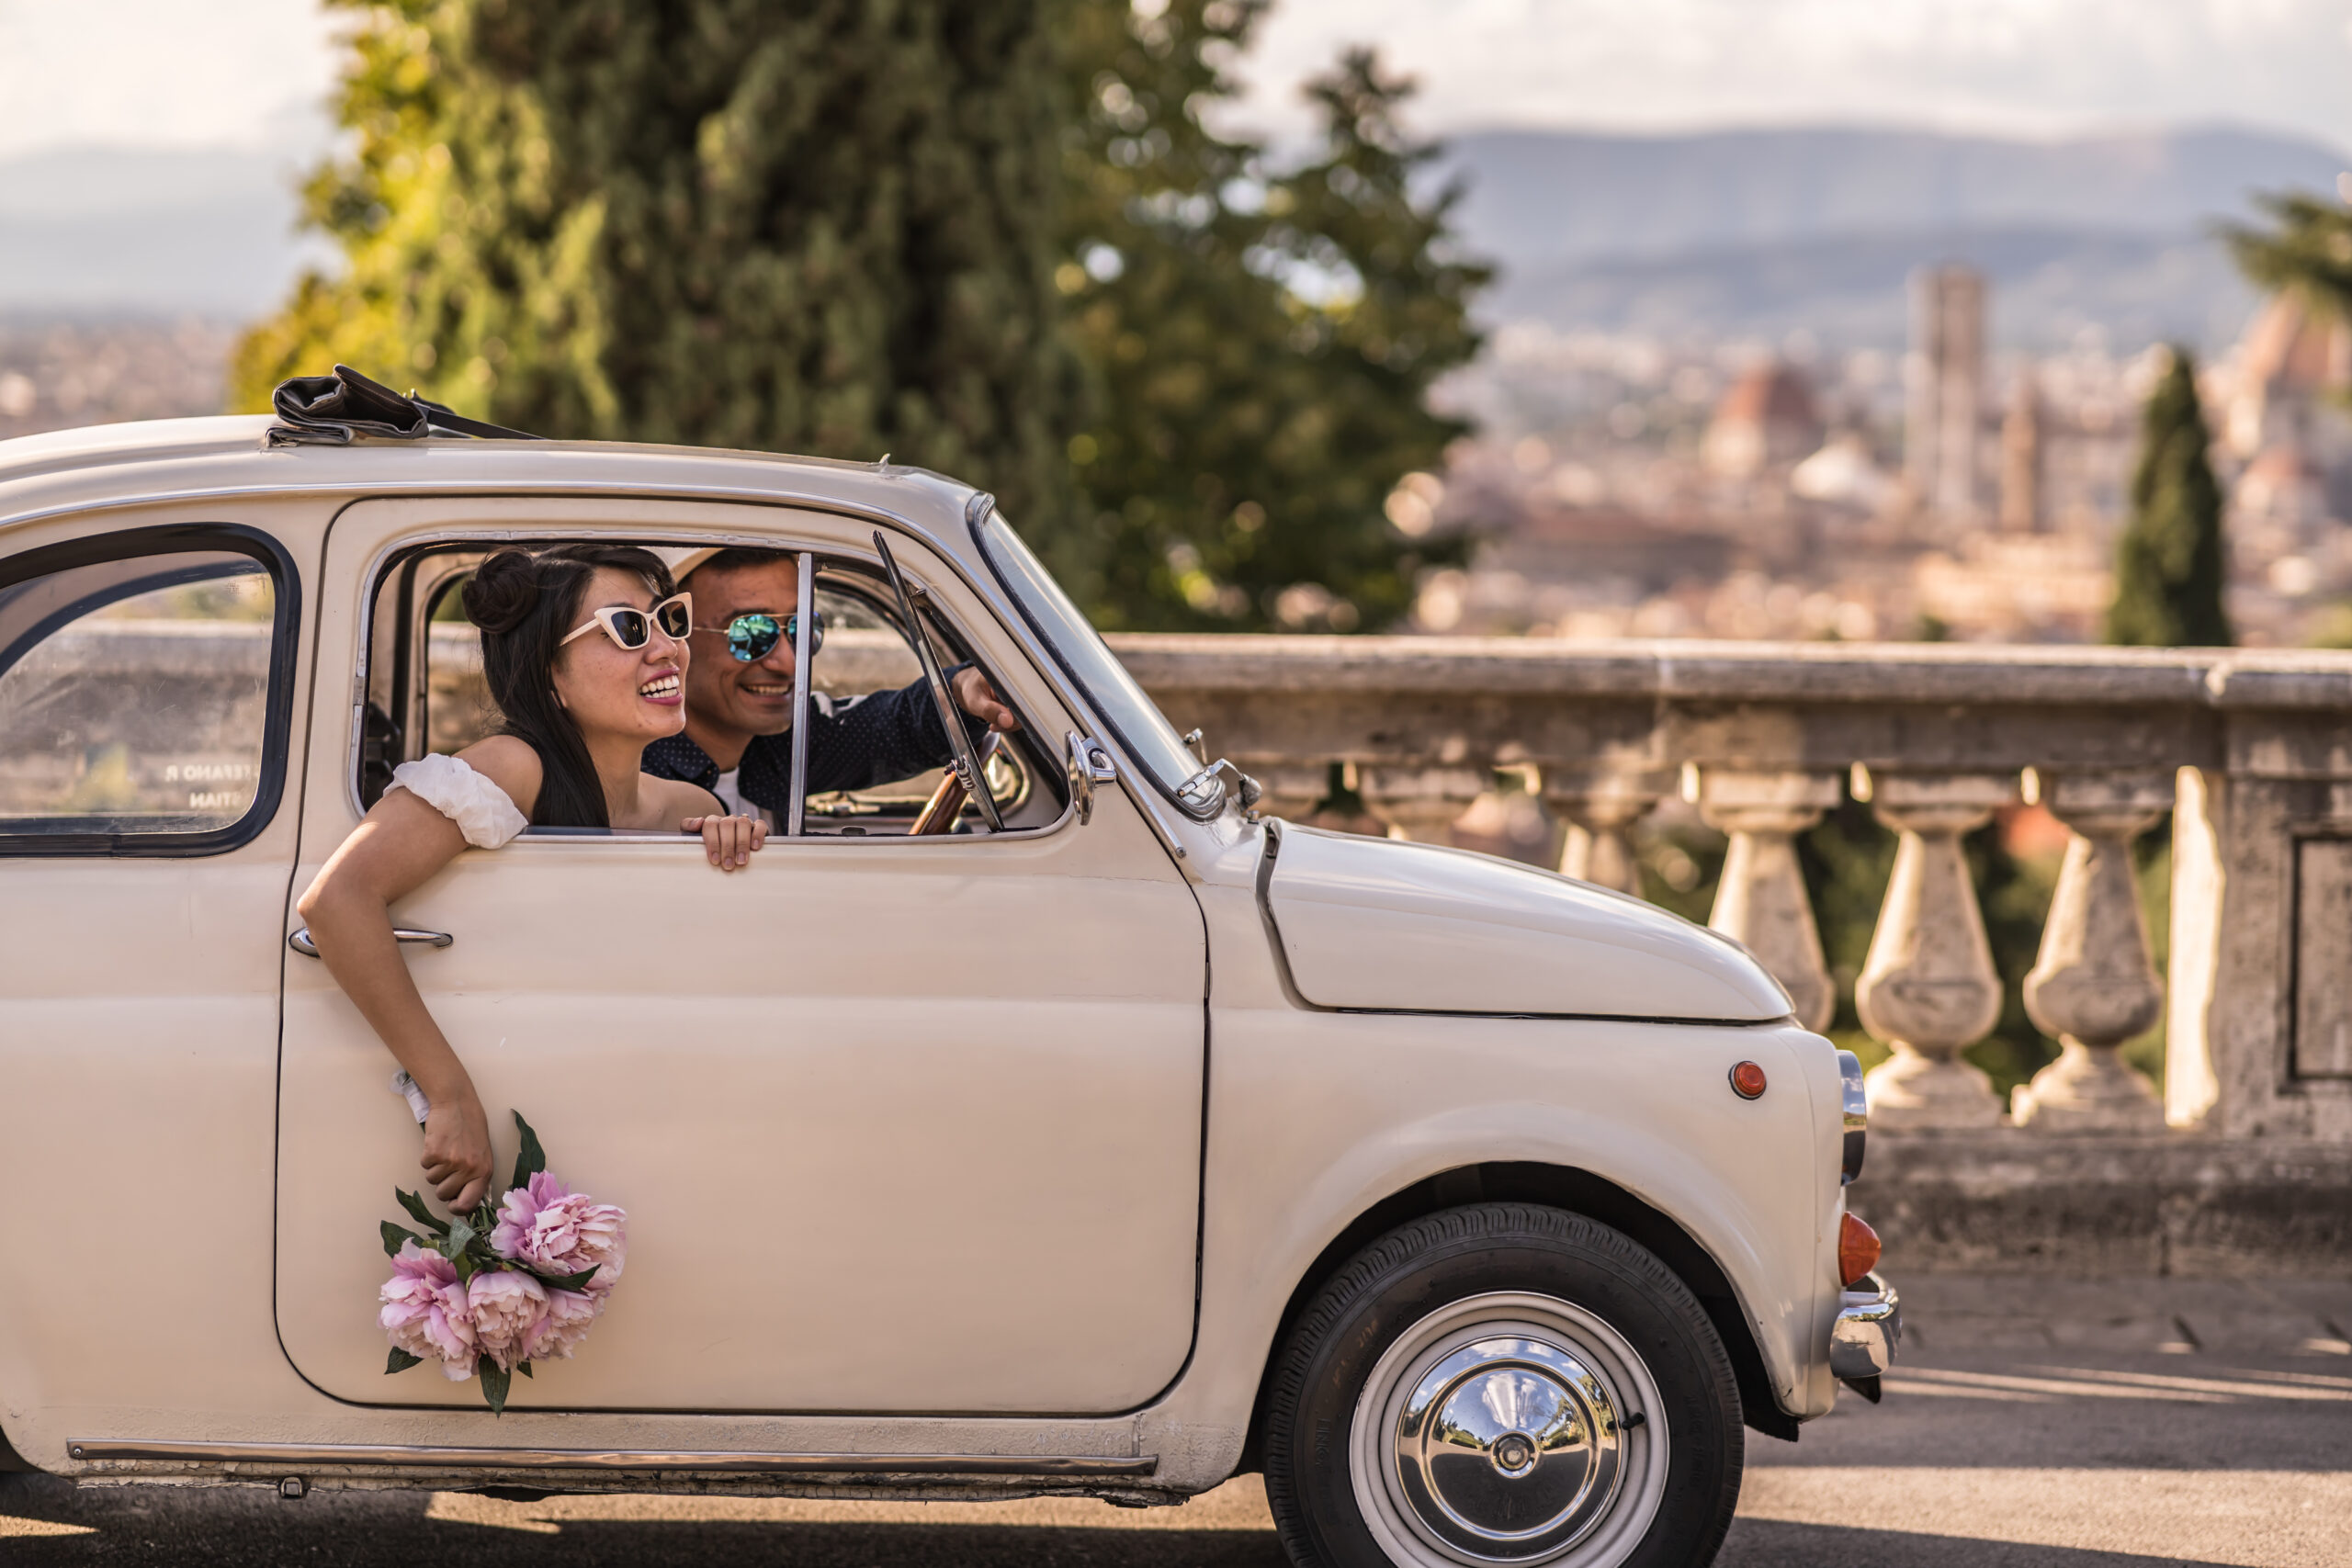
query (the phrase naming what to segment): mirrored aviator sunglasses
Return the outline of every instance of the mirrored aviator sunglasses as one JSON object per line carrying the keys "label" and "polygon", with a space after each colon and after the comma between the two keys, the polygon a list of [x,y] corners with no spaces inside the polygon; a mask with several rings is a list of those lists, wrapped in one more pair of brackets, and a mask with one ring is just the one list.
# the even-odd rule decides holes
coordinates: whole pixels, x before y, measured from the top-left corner
{"label": "mirrored aviator sunglasses", "polygon": [[[741,614],[715,630],[725,637],[729,653],[738,662],[751,662],[768,656],[780,642],[797,642],[797,614],[779,618],[763,611]],[[812,657],[822,646],[827,623],[821,610],[812,611],[810,628],[810,653]]]}
{"label": "mirrored aviator sunglasses", "polygon": [[644,611],[624,606],[609,606],[594,612],[590,619],[563,637],[561,647],[594,630],[600,629],[623,650],[637,651],[646,647],[655,627],[672,640],[684,642],[692,628],[692,604],[690,593],[681,592]]}

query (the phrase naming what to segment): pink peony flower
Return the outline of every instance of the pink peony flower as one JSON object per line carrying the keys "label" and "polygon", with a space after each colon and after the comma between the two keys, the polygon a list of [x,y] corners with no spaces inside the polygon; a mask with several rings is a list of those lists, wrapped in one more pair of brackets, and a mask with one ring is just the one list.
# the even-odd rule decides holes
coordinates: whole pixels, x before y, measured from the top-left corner
{"label": "pink peony flower", "polygon": [[571,1359],[595,1319],[601,1315],[606,1303],[606,1292],[578,1292],[549,1289],[547,1292],[548,1309],[525,1350],[527,1359],[534,1360]]}
{"label": "pink peony flower", "polygon": [[475,1321],[467,1289],[458,1282],[453,1264],[437,1252],[422,1248],[413,1241],[406,1241],[393,1260],[394,1274],[379,1290],[379,1324],[395,1348],[422,1359],[438,1360],[449,1381],[464,1381],[472,1375],[478,1350]]}
{"label": "pink peony flower", "polygon": [[525,1262],[549,1274],[572,1275],[594,1267],[598,1270],[585,1288],[594,1294],[611,1289],[622,1271],[626,1249],[626,1213],[617,1206],[597,1203],[583,1194],[574,1193],[550,1173],[533,1174],[526,1186],[505,1192],[491,1239],[493,1250],[503,1257]]}
{"label": "pink peony flower", "polygon": [[502,1369],[511,1371],[516,1362],[528,1359],[527,1345],[537,1336],[548,1311],[548,1292],[537,1280],[516,1270],[487,1269],[476,1273],[466,1288],[480,1351],[492,1356]]}

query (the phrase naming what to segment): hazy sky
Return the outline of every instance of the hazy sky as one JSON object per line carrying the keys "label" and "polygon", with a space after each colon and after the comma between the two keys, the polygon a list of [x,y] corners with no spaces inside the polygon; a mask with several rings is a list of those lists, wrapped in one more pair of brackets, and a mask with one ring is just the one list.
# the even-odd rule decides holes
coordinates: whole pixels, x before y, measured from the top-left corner
{"label": "hazy sky", "polygon": [[[2036,135],[2100,125],[2225,120],[2301,131],[2352,151],[2352,6],[2344,0],[1279,0],[1250,65],[1253,120],[1277,132],[1299,128],[1294,86],[1347,42],[1372,41],[1424,82],[1420,123],[1439,130],[1507,124],[1660,130],[1770,121],[1903,123]],[[333,26],[312,0],[0,0],[0,154],[65,143],[262,145],[322,103],[334,73]]]}

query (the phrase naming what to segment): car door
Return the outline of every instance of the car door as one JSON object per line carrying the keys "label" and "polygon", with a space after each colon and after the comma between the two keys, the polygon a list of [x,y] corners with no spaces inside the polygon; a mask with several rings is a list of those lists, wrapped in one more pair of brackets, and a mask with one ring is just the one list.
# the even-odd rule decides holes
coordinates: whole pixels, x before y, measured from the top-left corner
{"label": "car door", "polygon": [[[296,792],[288,773],[300,747],[303,583],[296,561],[315,562],[325,507],[263,499],[59,519],[12,530],[0,548],[0,1345],[14,1415],[68,1404],[101,1427],[164,1408],[200,1410],[232,1404],[256,1367],[275,1365],[267,1280],[282,912],[296,851]],[[60,1282],[143,1269],[209,1281],[160,1314],[147,1291],[60,1289]]]}
{"label": "car door", "polygon": [[[716,873],[693,840],[526,835],[497,852],[469,852],[394,911],[399,925],[449,934],[450,946],[407,950],[424,998],[472,1071],[508,1158],[514,1109],[531,1120],[559,1176],[629,1213],[629,1259],[610,1307],[580,1355],[514,1385],[517,1405],[724,1411],[1105,1412],[1134,1406],[1171,1381],[1188,1353],[1193,1318],[1204,1040],[1205,941],[1197,905],[1149,823],[1117,791],[1102,791],[1090,821],[997,837],[775,839],[744,873]],[[337,1396],[377,1403],[478,1404],[476,1393],[420,1372],[388,1382],[373,1304],[394,1184],[415,1187],[419,1133],[389,1083],[393,1062],[318,963],[288,965],[279,1150],[277,1313],[286,1352],[311,1381]],[[370,578],[404,541],[473,537],[768,538],[872,558],[871,525],[779,509],[661,502],[384,500],[347,509],[328,539],[329,571]],[[368,635],[339,604],[329,607],[298,889],[356,822],[354,659]],[[911,537],[896,546],[1043,735],[1078,725],[961,584]]]}

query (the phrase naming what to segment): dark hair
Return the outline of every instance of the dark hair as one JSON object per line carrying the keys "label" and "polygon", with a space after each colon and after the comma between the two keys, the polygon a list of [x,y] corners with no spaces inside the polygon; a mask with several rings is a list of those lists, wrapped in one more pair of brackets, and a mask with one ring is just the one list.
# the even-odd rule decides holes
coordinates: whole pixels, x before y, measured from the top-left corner
{"label": "dark hair", "polygon": [[705,572],[723,573],[777,564],[791,564],[797,559],[794,552],[775,548],[750,547],[730,547],[720,549],[695,566],[690,577]]}
{"label": "dark hair", "polygon": [[610,821],[602,785],[577,724],[556,697],[551,670],[564,637],[579,624],[586,587],[596,570],[610,567],[643,579],[658,600],[675,592],[670,572],[659,558],[643,548],[610,544],[579,543],[534,551],[503,548],[481,562],[463,589],[462,603],[469,618],[481,630],[485,682],[504,719],[500,730],[529,744],[542,761],[543,781],[530,819],[537,827],[608,828]]}

